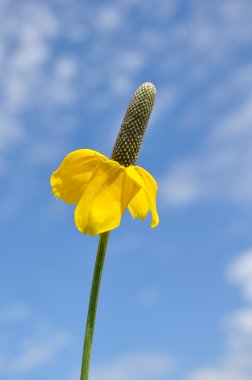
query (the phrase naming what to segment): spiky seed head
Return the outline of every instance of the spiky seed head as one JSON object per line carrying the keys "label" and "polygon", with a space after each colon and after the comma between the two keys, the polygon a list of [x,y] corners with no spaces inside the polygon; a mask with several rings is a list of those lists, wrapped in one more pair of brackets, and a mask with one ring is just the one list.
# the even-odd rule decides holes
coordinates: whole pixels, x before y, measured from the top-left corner
{"label": "spiky seed head", "polygon": [[155,101],[156,93],[156,88],[151,82],[147,82],[140,85],[137,89],[130,102],[124,118],[118,135],[112,152],[111,158],[126,167],[134,165],[137,159],[144,135]]}

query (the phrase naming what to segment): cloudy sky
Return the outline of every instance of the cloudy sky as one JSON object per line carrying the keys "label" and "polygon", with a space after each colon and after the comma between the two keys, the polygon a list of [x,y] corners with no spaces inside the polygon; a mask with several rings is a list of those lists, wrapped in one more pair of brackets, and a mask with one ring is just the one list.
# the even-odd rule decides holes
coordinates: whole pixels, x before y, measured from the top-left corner
{"label": "cloudy sky", "polygon": [[120,227],[111,234],[102,283],[91,365],[90,380],[250,380],[252,376],[252,244],[251,234],[252,214],[252,4],[251,0],[118,0],[114,1],[48,0],[0,0],[0,233],[0,378],[7,380],[79,380],[86,312],[98,238],[81,235],[73,224],[73,207],[55,200],[51,193],[49,178],[66,154],[74,149],[91,148],[109,156],[128,103],[136,88],[143,82],[150,81],[156,85],[158,93],[155,107],[138,161],[139,165],[151,172],[159,183],[158,204],[160,224],[154,231],[149,228],[150,219],[142,222],[125,213]]}

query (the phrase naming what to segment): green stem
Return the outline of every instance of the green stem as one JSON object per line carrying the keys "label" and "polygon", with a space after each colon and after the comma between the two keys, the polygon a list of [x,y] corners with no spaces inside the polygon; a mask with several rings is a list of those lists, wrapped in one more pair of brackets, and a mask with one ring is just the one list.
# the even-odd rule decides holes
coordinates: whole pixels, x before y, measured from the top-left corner
{"label": "green stem", "polygon": [[96,313],[99,293],[100,285],[104,263],[107,245],[109,236],[109,232],[101,233],[98,247],[97,254],[94,271],[91,291],[89,303],[88,315],[87,317],[85,338],[83,354],[82,360],[82,364],[81,375],[80,380],[88,380],[89,367],[94,329]]}

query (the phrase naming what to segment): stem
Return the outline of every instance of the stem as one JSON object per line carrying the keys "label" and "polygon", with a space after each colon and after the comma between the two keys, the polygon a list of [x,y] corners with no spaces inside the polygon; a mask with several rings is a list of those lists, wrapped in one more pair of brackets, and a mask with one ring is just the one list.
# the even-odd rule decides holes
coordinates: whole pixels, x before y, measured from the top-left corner
{"label": "stem", "polygon": [[88,380],[89,367],[94,329],[96,314],[100,285],[104,263],[107,245],[110,232],[105,232],[100,235],[99,245],[98,246],[93,278],[91,292],[90,296],[88,314],[87,318],[86,327],[84,347],[82,360],[82,364],[81,375],[80,380]]}

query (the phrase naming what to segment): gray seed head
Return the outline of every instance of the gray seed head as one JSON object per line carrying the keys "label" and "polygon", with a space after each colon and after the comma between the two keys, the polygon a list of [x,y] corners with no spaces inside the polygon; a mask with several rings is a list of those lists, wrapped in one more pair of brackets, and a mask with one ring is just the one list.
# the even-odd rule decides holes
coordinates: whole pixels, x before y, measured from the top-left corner
{"label": "gray seed head", "polygon": [[111,155],[111,159],[126,167],[134,165],[137,159],[144,135],[155,101],[156,93],[156,88],[152,83],[147,82],[138,87],[131,100],[125,115]]}

